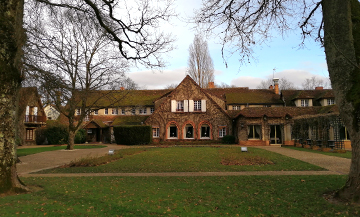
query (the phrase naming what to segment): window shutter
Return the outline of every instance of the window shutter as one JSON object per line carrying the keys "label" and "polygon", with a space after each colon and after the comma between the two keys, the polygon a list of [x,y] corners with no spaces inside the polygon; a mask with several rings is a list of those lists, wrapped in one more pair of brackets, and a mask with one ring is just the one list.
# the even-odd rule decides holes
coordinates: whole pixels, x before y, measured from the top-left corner
{"label": "window shutter", "polygon": [[38,107],[34,107],[33,113],[35,113],[33,115],[37,116],[38,111]]}
{"label": "window shutter", "polygon": [[189,112],[194,112],[194,100],[189,100]]}
{"label": "window shutter", "polygon": [[30,110],[28,105],[27,107],[26,105],[26,115],[29,115],[29,110]]}
{"label": "window shutter", "polygon": [[201,100],[201,110],[202,112],[206,112],[206,100]]}
{"label": "window shutter", "polygon": [[176,112],[176,108],[177,104],[176,105],[176,100],[171,100],[171,112]]}
{"label": "window shutter", "polygon": [[189,105],[188,100],[184,100],[184,112],[189,112]]}

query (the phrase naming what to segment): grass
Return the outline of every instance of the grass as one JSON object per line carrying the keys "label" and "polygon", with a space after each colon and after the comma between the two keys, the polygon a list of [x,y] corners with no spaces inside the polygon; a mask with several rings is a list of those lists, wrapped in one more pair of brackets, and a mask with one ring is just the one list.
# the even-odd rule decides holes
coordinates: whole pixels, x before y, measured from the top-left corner
{"label": "grass", "polygon": [[28,194],[9,196],[0,198],[0,216],[121,216],[125,217],[130,216],[197,216],[300,216],[359,216],[360,207],[341,204],[330,204],[323,196],[324,192],[341,188],[346,180],[346,176],[239,176],[217,177],[108,177],[46,178],[23,178],[22,180],[29,185],[35,185],[42,188],[35,192]]}
{"label": "grass", "polygon": [[[30,148],[25,148],[17,149],[17,154],[19,157],[34,154],[48,151],[63,150],[66,148],[66,144],[65,146],[56,146],[48,147]],[[85,149],[102,148],[107,146],[99,145],[75,145],[74,148],[77,149]]]}
{"label": "grass", "polygon": [[350,151],[345,152],[347,153],[341,153],[325,152],[304,148],[289,146],[282,146],[284,147],[296,150],[302,151],[315,153],[319,154],[323,154],[326,155],[339,157],[351,159],[352,157],[352,152]]}
{"label": "grass", "polygon": [[[318,170],[324,170],[323,168],[301,161],[272,152],[261,149],[253,148],[248,148],[248,152],[242,152],[239,147],[173,147],[169,148],[148,148],[132,149],[116,150],[120,154],[134,150],[141,153],[130,155],[125,155],[119,160],[107,164],[94,167],[82,167],[58,168],[37,172],[40,173],[118,173],[122,172],[127,173],[132,173],[136,172],[141,173],[149,172],[153,173],[162,172],[206,172],[237,171],[295,171]],[[253,166],[252,163],[244,166],[244,162],[258,162]]]}

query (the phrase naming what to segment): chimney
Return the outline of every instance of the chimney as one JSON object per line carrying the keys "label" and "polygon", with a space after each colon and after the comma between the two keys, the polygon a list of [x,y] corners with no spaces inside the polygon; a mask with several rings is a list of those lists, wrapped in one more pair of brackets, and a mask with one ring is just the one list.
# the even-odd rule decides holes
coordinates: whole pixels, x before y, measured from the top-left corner
{"label": "chimney", "polygon": [[215,88],[214,82],[209,82],[208,84],[208,88]]}
{"label": "chimney", "polygon": [[279,83],[278,85],[279,78],[273,78],[274,84],[274,88],[275,86],[274,90],[275,94],[279,94]]}
{"label": "chimney", "polygon": [[319,86],[321,87],[315,87],[315,90],[323,90],[323,87]]}
{"label": "chimney", "polygon": [[270,85],[269,88],[269,90],[273,90],[273,85]]}
{"label": "chimney", "polygon": [[125,87],[120,87],[120,90],[125,90]]}

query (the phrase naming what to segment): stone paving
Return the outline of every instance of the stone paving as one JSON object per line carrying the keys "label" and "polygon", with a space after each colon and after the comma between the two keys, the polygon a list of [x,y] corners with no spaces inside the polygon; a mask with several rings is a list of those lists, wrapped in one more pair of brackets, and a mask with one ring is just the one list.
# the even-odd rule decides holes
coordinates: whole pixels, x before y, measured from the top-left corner
{"label": "stone paving", "polygon": [[91,173],[69,174],[29,174],[31,173],[60,166],[80,158],[90,156],[101,156],[107,154],[110,149],[114,149],[133,148],[134,146],[129,147],[119,145],[105,144],[107,148],[91,149],[78,149],[70,151],[66,150],[62,150],[46,152],[20,157],[21,163],[17,164],[17,169],[19,176],[24,177],[68,177],[91,176],[230,176],[253,175],[332,175],[345,175],[349,173],[350,163],[350,159],[330,156],[314,153],[306,152],[285,148],[268,146],[258,147],[259,148],[274,152],[310,163],[327,169],[329,171],[255,171],[233,172],[180,172],[158,173]]}

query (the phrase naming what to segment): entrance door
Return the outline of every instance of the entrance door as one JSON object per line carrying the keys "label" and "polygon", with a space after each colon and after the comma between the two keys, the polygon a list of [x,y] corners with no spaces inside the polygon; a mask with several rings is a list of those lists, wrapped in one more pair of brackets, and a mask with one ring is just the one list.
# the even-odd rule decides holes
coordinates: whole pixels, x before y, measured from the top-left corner
{"label": "entrance door", "polygon": [[280,125],[271,125],[270,128],[270,144],[282,144],[282,129],[281,131],[282,126]]}

